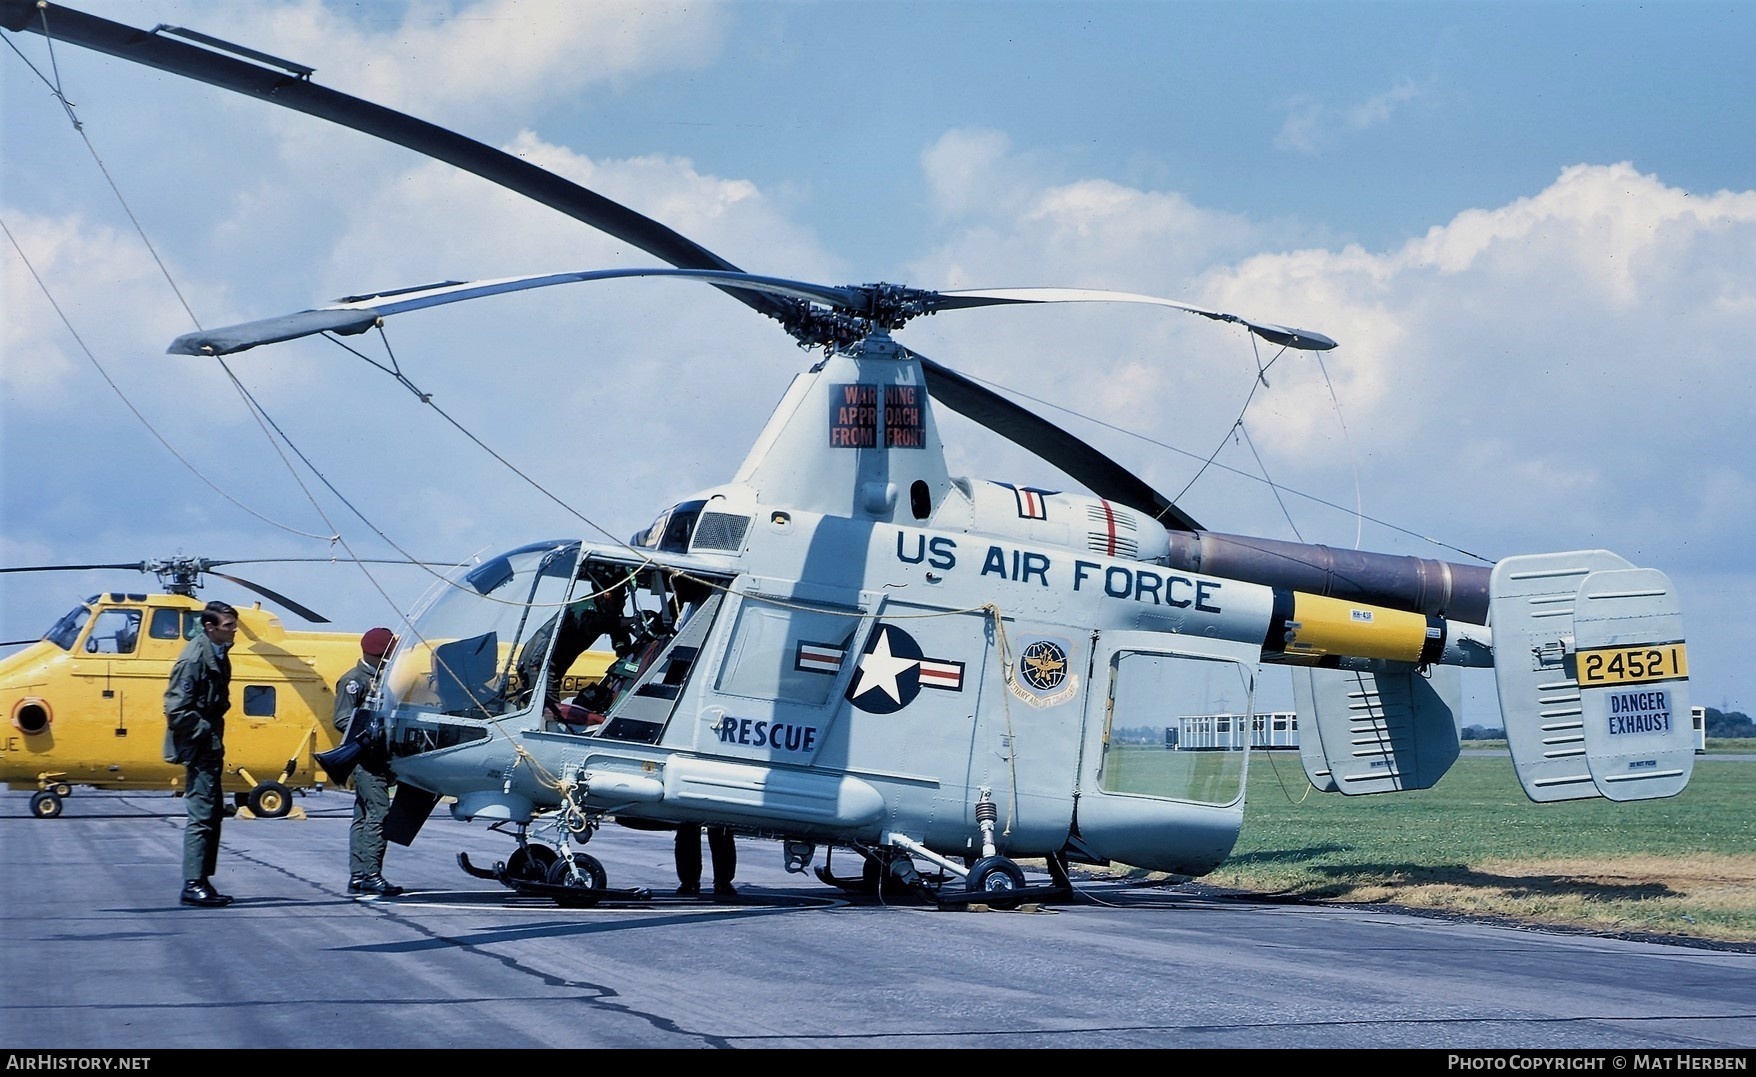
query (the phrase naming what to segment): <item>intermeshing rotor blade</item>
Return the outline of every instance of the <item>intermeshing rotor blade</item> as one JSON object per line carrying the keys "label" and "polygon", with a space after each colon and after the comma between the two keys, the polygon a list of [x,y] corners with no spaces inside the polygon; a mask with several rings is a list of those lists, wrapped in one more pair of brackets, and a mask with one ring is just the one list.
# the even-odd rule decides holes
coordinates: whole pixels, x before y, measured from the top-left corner
{"label": "intermeshing rotor blade", "polygon": [[[656,221],[515,156],[444,128],[310,82],[310,69],[247,61],[165,36],[37,0],[0,0],[0,28],[37,33],[243,94],[369,134],[465,170],[575,218],[680,268],[739,272],[738,267]],[[944,405],[1036,453],[1075,476],[1096,470],[1111,474],[1118,484],[1146,489],[1143,483],[1072,436],[1054,433],[1050,425],[1011,400],[934,364]],[[796,300],[747,287],[725,287],[729,294],[762,313],[783,322],[795,311]],[[377,321],[360,322],[366,311],[351,312],[351,321],[330,310],[311,319],[335,331],[361,331]],[[1133,497],[1116,499],[1132,505],[1166,501],[1157,494],[1145,498],[1138,490]],[[264,54],[202,39],[262,61]],[[1071,471],[1062,464],[1061,456],[1066,454]]]}
{"label": "intermeshing rotor blade", "polygon": [[[1093,447],[1054,424],[924,356],[914,353],[924,371],[930,396],[968,418],[999,433],[1050,462],[1098,496],[1139,511],[1158,520],[1172,530],[1199,531],[1199,524],[1142,480]],[[997,398],[1005,403],[1005,409],[992,407]]]}
{"label": "intermeshing rotor blade", "polygon": [[[9,30],[32,32],[244,94],[369,134],[462,169],[564,213],[678,267],[733,270],[738,268],[659,222],[508,153],[414,117],[321,86],[309,80],[310,68],[249,62],[165,36],[37,0],[0,0],[0,25]],[[787,309],[781,301],[759,292],[734,292],[741,301],[768,315],[779,318]],[[203,36],[202,41],[260,59],[273,59]]]}
{"label": "intermeshing rotor blade", "polygon": [[393,291],[344,297],[329,306],[179,336],[166,351],[171,354],[229,355],[257,346],[328,332],[351,336],[374,327],[384,318],[400,313],[495,295],[569,283],[640,277],[668,277],[704,281],[724,288],[844,307],[861,303],[863,296],[857,289],[839,288],[725,270],[631,268],[542,274],[473,282],[450,281]]}
{"label": "intermeshing rotor blade", "polygon": [[1302,350],[1330,350],[1338,345],[1333,339],[1313,331],[1253,321],[1234,314],[1202,308],[1179,301],[1133,293],[1091,289],[1030,287],[1003,289],[961,290],[936,293],[930,305],[936,310],[959,309],[990,305],[1081,302],[1125,302],[1170,307],[1211,319],[1241,325],[1272,343]]}

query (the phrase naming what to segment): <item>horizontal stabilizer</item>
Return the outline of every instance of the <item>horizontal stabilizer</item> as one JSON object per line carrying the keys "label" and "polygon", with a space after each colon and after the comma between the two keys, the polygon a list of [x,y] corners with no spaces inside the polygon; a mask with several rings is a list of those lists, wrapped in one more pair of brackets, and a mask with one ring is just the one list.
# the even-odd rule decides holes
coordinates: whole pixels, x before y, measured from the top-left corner
{"label": "horizontal stabilizer", "polygon": [[1300,720],[1301,756],[1308,777],[1317,790],[1355,795],[1431,788],[1458,758],[1462,671],[1456,666],[1432,665],[1423,670],[1359,671],[1306,666],[1292,670],[1296,705]]}
{"label": "horizontal stabilizer", "polygon": [[1597,550],[1507,558],[1495,566],[1490,584],[1497,687],[1508,743],[1521,784],[1531,801],[1548,802],[1600,796],[1619,801],[1667,797],[1682,791],[1692,772],[1694,749],[1689,712],[1687,661],[1679,606],[1662,571],[1635,568],[1612,552]]}

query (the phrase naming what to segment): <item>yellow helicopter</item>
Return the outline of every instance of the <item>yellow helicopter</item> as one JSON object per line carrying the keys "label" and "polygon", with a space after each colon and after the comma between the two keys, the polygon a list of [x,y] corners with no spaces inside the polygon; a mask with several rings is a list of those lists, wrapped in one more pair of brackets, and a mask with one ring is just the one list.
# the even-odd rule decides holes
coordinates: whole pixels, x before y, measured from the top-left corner
{"label": "yellow helicopter", "polygon": [[[1258,683],[1269,665],[1292,674],[1306,775],[1316,790],[1354,796],[1431,788],[1459,755],[1460,670],[1492,669],[1515,772],[1530,800],[1643,800],[1677,795],[1691,777],[1688,664],[1680,611],[1666,576],[1599,549],[1508,557],[1490,569],[1209,531],[1116,462],[1027,409],[905,346],[892,336],[917,317],[987,306],[1100,301],[1158,305],[1238,327],[1274,347],[1321,352],[1337,345],[1322,334],[1149,296],[1070,289],[927,290],[883,283],[831,286],[746,273],[667,227],[501,150],[313,83],[310,68],[172,27],[160,34],[22,0],[0,0],[0,23],[189,77],[366,132],[485,177],[665,260],[672,268],[593,270],[390,290],[176,339],[172,353],[221,357],[310,334],[360,335],[405,312],[519,290],[638,276],[705,281],[769,318],[821,358],[796,378],[728,481],[675,502],[625,544],[566,537],[529,543],[463,569],[410,619],[374,700],[400,788],[386,832],[406,845],[441,800],[456,818],[516,827],[517,851],[489,875],[514,888],[583,907],[611,894],[598,861],[579,849],[600,825],[715,825],[781,841],[788,871],[808,871],[819,848],[853,850],[864,862],[860,877],[818,876],[846,889],[893,883],[938,900],[1013,903],[1032,892],[1019,861],[1044,860],[1057,891],[1067,891],[1069,862],[1114,862],[1195,877],[1219,867],[1241,833],[1248,752],[1140,751],[1113,733],[1193,714],[1255,719]],[[618,620],[628,678],[581,716],[550,709],[551,684],[570,664],[549,624],[586,600]],[[1053,490],[952,474],[936,413],[953,410],[1031,450],[1085,489]],[[554,827],[555,846],[526,841],[530,827]]]}
{"label": "yellow helicopter", "polygon": [[[99,789],[179,791],[184,770],[162,759],[164,691],[170,671],[186,640],[200,631],[201,600],[193,597],[201,573],[217,575],[263,593],[315,622],[324,619],[281,595],[212,569],[230,562],[181,557],[126,565],[50,566],[0,569],[4,572],[131,567],[159,574],[163,593],[109,591],[92,595],[57,620],[41,639],[0,660],[0,710],[9,722],[0,732],[0,777],[12,790],[35,789],[29,807],[36,818],[56,818],[77,785]],[[233,653],[233,707],[227,721],[225,791],[233,794],[236,807],[262,818],[282,818],[294,812],[294,790],[320,789],[330,780],[313,756],[335,746],[339,736],[333,724],[335,682],[360,658],[358,634],[329,631],[288,631],[276,615],[256,604],[238,607],[239,630]]]}

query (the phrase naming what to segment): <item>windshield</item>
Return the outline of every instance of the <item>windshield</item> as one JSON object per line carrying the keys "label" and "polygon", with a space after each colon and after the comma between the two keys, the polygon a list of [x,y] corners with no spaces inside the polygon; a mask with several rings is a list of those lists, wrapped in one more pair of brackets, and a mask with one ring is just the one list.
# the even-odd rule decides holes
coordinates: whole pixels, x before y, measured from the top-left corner
{"label": "windshield", "polygon": [[42,638],[64,650],[71,650],[80,631],[90,614],[90,608],[81,604],[61,617],[49,631]]}
{"label": "windshield", "polygon": [[502,715],[518,703],[519,680],[515,664],[535,633],[560,611],[580,556],[579,542],[555,541],[526,546],[459,572],[431,603],[412,618],[411,629],[396,648],[384,686],[381,708],[387,712],[411,711],[478,718]]}

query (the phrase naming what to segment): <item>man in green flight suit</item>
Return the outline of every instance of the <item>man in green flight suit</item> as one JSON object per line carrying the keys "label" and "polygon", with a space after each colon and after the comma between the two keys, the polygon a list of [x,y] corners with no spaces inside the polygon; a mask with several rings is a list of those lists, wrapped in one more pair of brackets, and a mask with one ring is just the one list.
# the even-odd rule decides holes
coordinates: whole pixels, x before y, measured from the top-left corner
{"label": "man in green flight suit", "polygon": [[182,905],[211,908],[228,906],[234,899],[217,891],[209,880],[216,867],[223,817],[224,717],[230,708],[231,663],[228,655],[238,628],[236,609],[225,603],[209,602],[200,615],[202,632],[190,639],[174,664],[163,701],[167,724],[163,758],[185,766],[184,794],[187,816],[184,838]]}
{"label": "man in green flight suit", "polygon": [[[367,744],[350,776],[356,796],[350,830],[348,892],[394,898],[405,889],[386,880],[381,873],[386,849],[385,820],[391,805],[390,787],[395,777],[381,744]],[[358,709],[364,706],[389,652],[394,648],[395,639],[389,628],[375,627],[361,636],[362,659],[336,684],[334,726],[346,735]],[[359,714],[359,720],[366,721],[368,714]]]}

